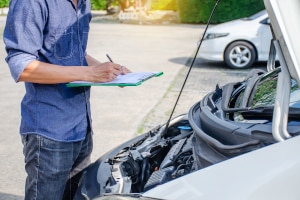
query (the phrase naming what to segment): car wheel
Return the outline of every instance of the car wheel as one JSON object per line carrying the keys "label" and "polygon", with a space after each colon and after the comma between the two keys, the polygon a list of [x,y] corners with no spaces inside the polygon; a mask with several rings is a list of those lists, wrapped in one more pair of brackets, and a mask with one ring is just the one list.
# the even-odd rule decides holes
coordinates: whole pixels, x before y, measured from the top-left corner
{"label": "car wheel", "polygon": [[248,68],[251,66],[252,66],[256,59],[256,52],[253,46],[247,42],[239,41],[240,42],[235,42],[231,44],[226,48],[224,56],[225,63],[230,67],[233,68],[237,68],[241,69],[244,68]]}

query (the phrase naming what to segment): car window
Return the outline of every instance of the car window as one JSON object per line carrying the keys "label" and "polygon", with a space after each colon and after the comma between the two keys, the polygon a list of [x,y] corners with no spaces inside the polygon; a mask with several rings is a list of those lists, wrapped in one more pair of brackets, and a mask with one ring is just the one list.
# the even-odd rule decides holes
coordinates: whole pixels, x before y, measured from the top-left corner
{"label": "car window", "polygon": [[230,109],[238,110],[239,109],[243,110],[257,107],[262,106],[273,105],[275,100],[276,84],[277,78],[280,71],[279,69],[273,71],[263,75],[259,75],[255,73],[249,77],[248,77],[246,81],[241,84],[236,84],[236,85],[232,92],[228,107]]}
{"label": "car window", "polygon": [[278,75],[277,73],[275,74],[270,74],[261,78],[257,84],[254,89],[254,91],[252,94],[252,100],[248,102],[248,106],[251,108],[271,106],[274,105],[276,96],[276,92]]}
{"label": "car window", "polygon": [[[253,108],[269,106],[274,106],[275,101],[276,97],[276,89],[277,85],[278,73],[276,76],[272,76],[264,77],[264,79],[260,80],[254,93],[253,98],[249,105],[250,108]],[[292,108],[300,108],[300,90],[298,86],[296,81],[292,79],[291,82],[290,104],[291,109]]]}
{"label": "car window", "polygon": [[[271,73],[269,73],[261,77],[253,87],[252,90],[252,94],[249,96],[244,96],[247,85],[247,82],[234,90],[230,102],[230,108],[241,108],[240,105],[242,105],[242,101],[245,101],[244,98],[247,98],[247,107],[248,109],[260,107],[273,106],[275,102],[276,96],[277,81],[280,70],[275,70]],[[291,78],[291,84],[290,103],[290,107],[296,108],[300,108],[300,90],[295,80]]]}
{"label": "car window", "polygon": [[[276,96],[276,92],[278,77],[280,70],[275,70],[273,72],[261,77],[258,81],[254,86],[252,90],[252,94],[249,96],[244,96],[247,85],[246,84],[240,87],[238,92],[231,98],[231,102],[236,102],[230,104],[235,106],[233,108],[240,108],[240,106],[244,100],[244,98],[248,98],[247,110],[255,109],[260,108],[273,108],[275,102]],[[292,79],[291,81],[290,104],[290,108],[296,109],[300,109],[300,90],[298,86],[296,81]],[[242,117],[239,111],[234,113],[234,117],[235,121],[241,121]]]}

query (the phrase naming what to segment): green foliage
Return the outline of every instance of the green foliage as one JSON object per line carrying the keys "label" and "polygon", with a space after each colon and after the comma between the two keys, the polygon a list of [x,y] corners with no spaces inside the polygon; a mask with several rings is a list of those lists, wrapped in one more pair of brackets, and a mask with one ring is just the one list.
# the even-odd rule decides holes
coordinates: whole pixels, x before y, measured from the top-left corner
{"label": "green foliage", "polygon": [[[217,0],[151,0],[151,10],[173,10],[179,12],[179,16],[180,22],[185,23],[206,23],[208,20],[211,12]],[[264,5],[262,0],[220,0],[214,16],[211,23],[219,23],[243,17],[249,16],[255,13],[260,10],[264,9]],[[91,0],[92,8],[94,10],[106,10],[106,5],[108,0]],[[0,8],[8,7],[9,3],[9,0],[0,0]],[[112,0],[113,4],[118,4],[118,0]]]}
{"label": "green foliage", "polygon": [[8,7],[9,5],[9,0],[0,0],[0,8]]}
{"label": "green foliage", "polygon": [[[264,9],[264,4],[262,0],[228,0],[224,1],[220,0],[214,15],[212,19],[212,23],[219,23],[243,17],[249,16],[259,11]],[[184,23],[206,23],[208,20],[211,12],[217,1],[215,0],[178,0],[178,6],[180,21]]]}
{"label": "green foliage", "polygon": [[172,10],[176,11],[177,9],[177,0],[151,0],[151,9],[154,10]]}
{"label": "green foliage", "polygon": [[89,0],[91,1],[92,9],[93,10],[106,10],[106,6],[107,0]]}

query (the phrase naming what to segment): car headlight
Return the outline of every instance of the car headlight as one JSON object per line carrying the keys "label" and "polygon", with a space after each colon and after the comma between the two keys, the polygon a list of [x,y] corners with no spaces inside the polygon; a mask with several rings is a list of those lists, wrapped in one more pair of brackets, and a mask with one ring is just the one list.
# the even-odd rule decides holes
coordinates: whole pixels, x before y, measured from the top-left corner
{"label": "car headlight", "polygon": [[225,37],[229,35],[229,33],[207,33],[204,38],[205,40],[209,39],[213,39],[221,37]]}

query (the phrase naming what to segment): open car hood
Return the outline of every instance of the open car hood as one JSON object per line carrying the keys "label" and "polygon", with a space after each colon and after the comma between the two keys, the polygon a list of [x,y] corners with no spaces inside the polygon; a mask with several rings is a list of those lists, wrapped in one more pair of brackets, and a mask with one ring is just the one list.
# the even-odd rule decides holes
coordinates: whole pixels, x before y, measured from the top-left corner
{"label": "open car hood", "polygon": [[[273,38],[267,67],[270,72],[253,71],[243,82],[231,83],[222,87],[216,86],[216,89],[191,107],[189,112],[169,120],[166,124],[162,124],[145,133],[134,138],[118,146],[101,157],[84,171],[79,188],[75,194],[76,200],[97,198],[102,200],[111,199],[158,199],[179,200],[187,198],[191,200],[220,199],[228,200],[243,199],[249,200],[268,199],[293,199],[300,199],[300,194],[297,189],[300,183],[299,159],[300,123],[298,112],[295,121],[291,120],[290,109],[291,89],[296,81],[300,87],[299,44],[300,27],[296,23],[300,16],[300,0],[264,0],[265,6],[269,16],[273,33]],[[248,110],[248,101],[255,90],[259,97],[271,93],[271,101],[265,100],[267,104],[260,119],[258,115],[261,110]],[[234,119],[236,113],[230,112],[229,108],[234,108],[236,112],[246,112],[255,118],[240,121]],[[275,54],[279,57],[280,67],[276,68],[275,63]],[[263,83],[261,88],[257,83],[260,79]],[[268,106],[272,107],[267,113]],[[296,91],[294,86],[292,91]]]}
{"label": "open car hood", "polygon": [[[300,46],[299,47],[300,40],[300,26],[298,26],[299,21],[300,17],[300,0],[291,0],[287,1],[277,0],[264,0],[265,6],[267,10],[271,23],[274,34],[275,39],[279,41],[279,47],[282,53],[287,67],[292,78],[296,80],[300,86],[300,80]],[[276,52],[279,53],[278,50],[277,48]],[[283,65],[284,63],[279,63]]]}

